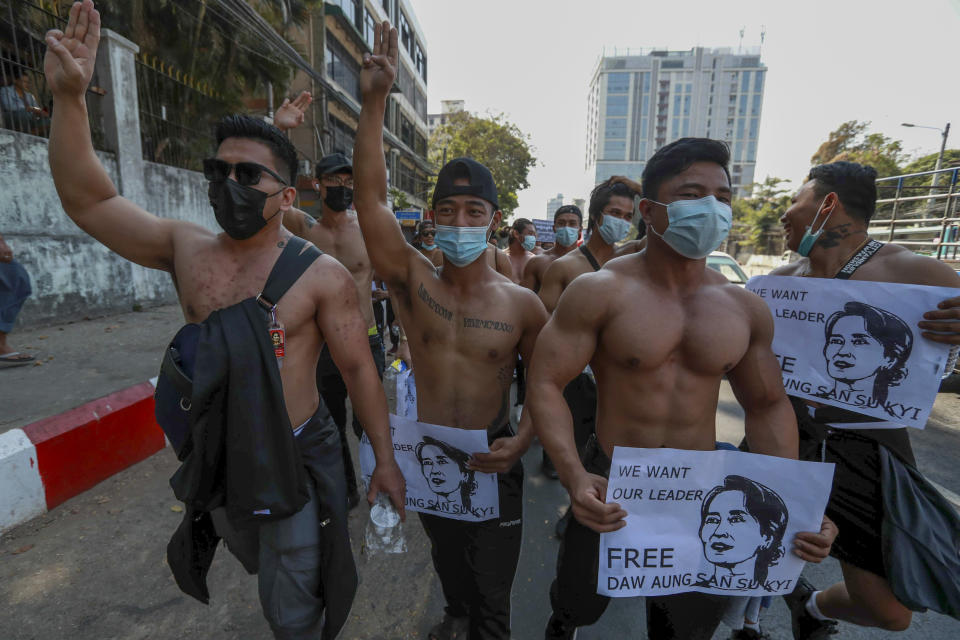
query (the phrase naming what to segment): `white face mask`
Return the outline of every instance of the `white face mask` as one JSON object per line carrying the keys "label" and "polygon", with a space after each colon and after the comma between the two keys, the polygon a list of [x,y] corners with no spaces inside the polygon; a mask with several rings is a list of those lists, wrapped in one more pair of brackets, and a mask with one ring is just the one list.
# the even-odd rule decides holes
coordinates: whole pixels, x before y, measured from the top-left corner
{"label": "white face mask", "polygon": [[662,235],[650,225],[646,226],[653,234],[661,237],[668,246],[681,255],[690,259],[702,259],[718,248],[728,235],[732,224],[732,211],[730,206],[717,200],[713,195],[694,200],[678,200],[665,205],[656,201],[649,200],[667,208],[668,226]]}
{"label": "white face mask", "polygon": [[603,240],[608,244],[614,244],[624,239],[630,231],[631,226],[631,222],[614,216],[609,214],[603,214],[603,223],[599,226],[598,230]]}
{"label": "white face mask", "polygon": [[458,226],[436,225],[437,231],[435,241],[443,253],[445,258],[458,267],[462,267],[472,263],[486,250],[489,227],[464,227]]}

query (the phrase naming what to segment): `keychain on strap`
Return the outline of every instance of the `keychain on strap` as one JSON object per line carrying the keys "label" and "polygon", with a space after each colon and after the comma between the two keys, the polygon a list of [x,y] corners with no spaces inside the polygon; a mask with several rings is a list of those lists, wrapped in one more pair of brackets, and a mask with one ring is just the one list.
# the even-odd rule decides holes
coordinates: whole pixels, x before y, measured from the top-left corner
{"label": "keychain on strap", "polygon": [[285,333],[284,326],[279,320],[276,313],[277,307],[275,304],[270,310],[271,320],[268,327],[271,342],[277,361],[278,368],[282,368],[283,360],[285,356]]}

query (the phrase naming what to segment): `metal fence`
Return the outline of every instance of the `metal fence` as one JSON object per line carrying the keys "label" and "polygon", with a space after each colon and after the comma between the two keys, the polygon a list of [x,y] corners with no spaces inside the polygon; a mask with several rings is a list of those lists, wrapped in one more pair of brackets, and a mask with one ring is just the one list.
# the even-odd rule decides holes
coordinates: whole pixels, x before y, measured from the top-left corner
{"label": "metal fence", "polygon": [[869,231],[870,235],[880,240],[902,245],[918,253],[944,260],[960,260],[960,172],[960,167],[936,170],[877,179],[878,196],[876,212],[870,222]]}
{"label": "metal fence", "polygon": [[[50,115],[53,108],[52,96],[47,86],[43,71],[43,60],[46,50],[44,35],[48,29],[64,27],[71,2],[33,2],[26,0],[3,0],[0,4],[0,121],[0,127],[45,138],[49,137]],[[108,150],[104,133],[101,105],[101,99],[105,93],[95,72],[87,92],[87,103],[93,143],[96,149]]]}
{"label": "metal fence", "polygon": [[211,156],[215,149],[214,128],[216,121],[229,112],[230,108],[212,88],[149,54],[137,54],[136,69],[143,159],[150,161],[197,171],[201,170],[202,159]]}

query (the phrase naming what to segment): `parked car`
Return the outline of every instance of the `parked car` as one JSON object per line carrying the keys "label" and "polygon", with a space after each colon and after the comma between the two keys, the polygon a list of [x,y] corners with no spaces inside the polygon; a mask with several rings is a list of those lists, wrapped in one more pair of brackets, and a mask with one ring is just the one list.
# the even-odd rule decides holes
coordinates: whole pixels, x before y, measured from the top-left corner
{"label": "parked car", "polygon": [[730,282],[743,287],[749,279],[737,261],[731,256],[723,252],[717,251],[713,251],[707,258],[706,266],[723,274]]}

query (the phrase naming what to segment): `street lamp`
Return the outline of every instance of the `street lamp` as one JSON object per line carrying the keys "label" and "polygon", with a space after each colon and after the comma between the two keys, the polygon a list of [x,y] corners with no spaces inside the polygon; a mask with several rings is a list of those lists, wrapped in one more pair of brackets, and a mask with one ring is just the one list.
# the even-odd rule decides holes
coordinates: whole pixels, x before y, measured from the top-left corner
{"label": "street lamp", "polygon": [[[901,126],[913,128],[923,128],[935,130],[941,133],[942,142],[938,157],[936,162],[935,171],[939,171],[941,169],[949,132],[950,128],[950,122],[947,122],[944,129],[933,126],[917,125],[910,123],[901,123]],[[939,181],[939,174],[935,173],[932,186],[935,190]]]}

